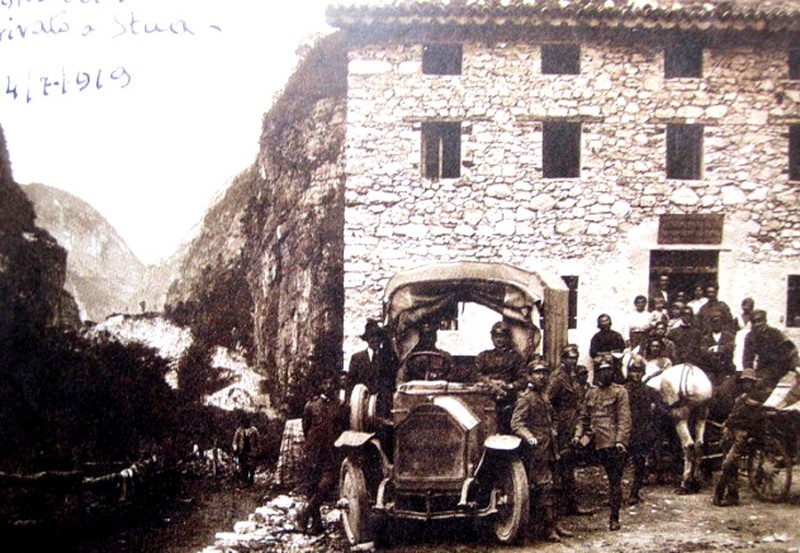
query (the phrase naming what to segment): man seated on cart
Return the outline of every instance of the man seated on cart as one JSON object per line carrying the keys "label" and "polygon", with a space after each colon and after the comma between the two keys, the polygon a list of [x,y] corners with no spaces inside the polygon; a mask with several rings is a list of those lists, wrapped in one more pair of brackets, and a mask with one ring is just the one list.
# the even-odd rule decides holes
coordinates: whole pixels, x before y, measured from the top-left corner
{"label": "man seated on cart", "polygon": [[753,397],[759,389],[760,380],[753,369],[744,369],[739,377],[741,393],[737,398],[730,414],[724,424],[723,442],[731,443],[722,463],[721,473],[714,490],[713,504],[718,507],[739,505],[738,480],[739,462],[745,451],[750,433],[758,430],[759,407],[763,404]]}

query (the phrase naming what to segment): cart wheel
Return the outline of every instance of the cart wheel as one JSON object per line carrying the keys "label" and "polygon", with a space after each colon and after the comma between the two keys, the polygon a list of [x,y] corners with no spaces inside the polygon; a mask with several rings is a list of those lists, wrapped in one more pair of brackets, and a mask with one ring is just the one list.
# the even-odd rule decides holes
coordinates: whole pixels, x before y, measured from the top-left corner
{"label": "cart wheel", "polygon": [[346,458],[341,466],[340,479],[340,499],[339,504],[342,511],[342,520],[346,536],[351,545],[355,545],[373,540],[373,516],[370,510],[369,500],[364,473],[351,459]]}
{"label": "cart wheel", "polygon": [[763,442],[755,445],[751,451],[748,458],[747,469],[750,486],[757,496],[762,500],[772,502],[779,502],[786,499],[791,485],[792,469],[792,458],[787,452],[785,445],[774,437],[766,437]]}
{"label": "cart wheel", "polygon": [[520,537],[522,532],[527,526],[529,514],[529,493],[527,475],[521,459],[514,459],[498,468],[494,489],[500,492],[498,511],[493,522],[493,529],[496,540],[502,544],[514,544]]}

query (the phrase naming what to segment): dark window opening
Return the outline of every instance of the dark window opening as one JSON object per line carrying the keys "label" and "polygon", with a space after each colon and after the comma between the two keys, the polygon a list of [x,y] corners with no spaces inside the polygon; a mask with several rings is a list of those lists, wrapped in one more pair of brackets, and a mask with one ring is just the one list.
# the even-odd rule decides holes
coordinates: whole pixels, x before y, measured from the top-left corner
{"label": "dark window opening", "polygon": [[568,329],[577,329],[577,321],[578,311],[577,307],[578,299],[578,292],[579,276],[561,276],[562,279],[569,289],[568,300]]}
{"label": "dark window opening", "polygon": [[541,61],[543,74],[580,74],[580,46],[573,44],[544,44],[541,49],[542,57]]}
{"label": "dark window opening", "polygon": [[790,180],[800,180],[800,125],[793,125],[789,127],[789,176]]}
{"label": "dark window opening", "polygon": [[462,46],[459,44],[431,44],[423,46],[423,51],[422,68],[423,74],[436,75],[456,75],[461,74],[462,68]]}
{"label": "dark window opening", "polygon": [[460,174],[460,153],[461,143],[460,134],[461,126],[460,122],[432,122],[430,123],[423,123],[421,127],[422,141],[423,175],[428,178],[458,178]]}
{"label": "dark window opening", "polygon": [[664,73],[666,78],[697,78],[702,77],[703,69],[703,48],[700,46],[690,41],[670,45],[665,48],[664,59]]}
{"label": "dark window opening", "polygon": [[702,170],[703,129],[703,125],[669,124],[667,128],[666,138],[667,154],[667,178],[674,179],[700,179]]}
{"label": "dark window opening", "polygon": [[789,275],[787,285],[787,302],[786,323],[787,327],[792,327],[796,328],[800,327],[800,275]]}
{"label": "dark window opening", "polygon": [[580,176],[580,154],[581,124],[568,122],[544,122],[543,127],[543,178],[575,178]]}
{"label": "dark window opening", "polygon": [[692,299],[695,285],[699,284],[705,288],[708,284],[718,284],[719,251],[715,250],[652,250],[650,256],[650,282],[657,282],[660,276],[666,274],[669,278],[669,297],[674,298],[677,292],[682,291],[688,299]]}
{"label": "dark window opening", "polygon": [[789,72],[789,79],[796,80],[800,80],[800,48],[795,47],[795,48],[789,50],[788,56]]}

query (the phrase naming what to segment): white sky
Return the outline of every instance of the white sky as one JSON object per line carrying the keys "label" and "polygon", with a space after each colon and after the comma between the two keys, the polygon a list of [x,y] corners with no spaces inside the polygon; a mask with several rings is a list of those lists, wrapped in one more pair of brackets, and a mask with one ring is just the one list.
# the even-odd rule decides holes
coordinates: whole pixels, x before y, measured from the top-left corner
{"label": "white sky", "polygon": [[[15,180],[22,184],[38,182],[65,190],[88,202],[109,220],[141,261],[152,263],[172,254],[202,218],[213,197],[224,189],[230,179],[250,165],[257,154],[262,116],[294,68],[297,48],[310,34],[330,31],[324,21],[325,0],[227,0],[219,3],[196,0],[2,0],[0,8],[0,123],[4,127]],[[157,23],[164,29],[181,19],[194,34],[145,33]],[[45,96],[43,77],[55,82]],[[65,30],[61,33],[35,32],[51,28]],[[28,27],[24,38],[17,26]],[[17,86],[17,99],[8,89]],[[96,88],[98,70],[102,89]],[[131,15],[138,21],[131,30]],[[89,24],[94,30],[83,36]]]}

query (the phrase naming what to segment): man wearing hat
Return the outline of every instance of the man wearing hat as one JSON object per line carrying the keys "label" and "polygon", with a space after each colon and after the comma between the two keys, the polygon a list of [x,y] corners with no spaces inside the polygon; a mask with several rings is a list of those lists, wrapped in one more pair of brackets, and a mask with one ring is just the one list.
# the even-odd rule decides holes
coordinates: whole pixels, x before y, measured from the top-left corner
{"label": "man wearing hat", "polygon": [[756,425],[753,415],[755,409],[762,403],[753,397],[759,386],[759,379],[755,370],[746,368],[740,373],[739,380],[742,392],[736,399],[733,408],[724,425],[723,441],[729,441],[731,444],[723,460],[719,479],[714,490],[713,505],[718,506],[725,506],[738,505],[739,501],[738,486],[738,475],[739,461],[745,450],[749,433]]}
{"label": "man wearing hat", "polygon": [[391,403],[396,375],[396,362],[384,328],[375,320],[371,319],[366,322],[364,333],[360,336],[367,344],[367,348],[356,353],[351,357],[347,373],[346,398],[349,398],[354,386],[360,383],[365,385],[372,394],[378,394],[378,409],[380,415],[388,415]]}
{"label": "man wearing hat", "polygon": [[511,335],[511,329],[508,323],[500,321],[492,326],[491,337],[494,348],[478,354],[475,361],[477,380],[487,385],[495,394],[499,428],[501,432],[508,432],[511,416],[518,393],[525,387],[527,380],[524,358],[514,350]]}
{"label": "man wearing hat", "polygon": [[553,410],[545,393],[548,380],[548,367],[540,362],[530,362],[527,367],[530,372],[527,388],[522,392],[516,402],[511,421],[511,430],[524,440],[528,447],[527,463],[529,484],[531,489],[531,509],[542,514],[542,537],[549,541],[560,542],[562,537],[569,537],[574,535],[558,526],[553,501],[553,465],[558,456],[554,439],[556,433],[553,422]]}
{"label": "man wearing hat", "polygon": [[606,472],[609,484],[609,504],[611,509],[609,521],[609,529],[615,531],[620,529],[619,515],[622,504],[622,477],[626,459],[631,430],[631,415],[628,394],[623,386],[613,383],[613,366],[607,362],[602,362],[595,368],[597,387],[588,390],[582,407],[573,439],[573,444],[577,445],[584,436],[591,435],[600,461]]}
{"label": "man wearing hat", "polygon": [[591,511],[582,509],[578,506],[575,496],[575,488],[574,471],[576,459],[571,442],[571,438],[575,430],[582,400],[586,392],[585,386],[581,384],[577,371],[579,353],[576,344],[567,344],[562,348],[560,365],[549,381],[546,392],[547,397],[553,408],[555,415],[555,425],[557,433],[556,446],[561,458],[556,464],[556,495],[559,499],[560,507],[566,515],[591,515]]}

